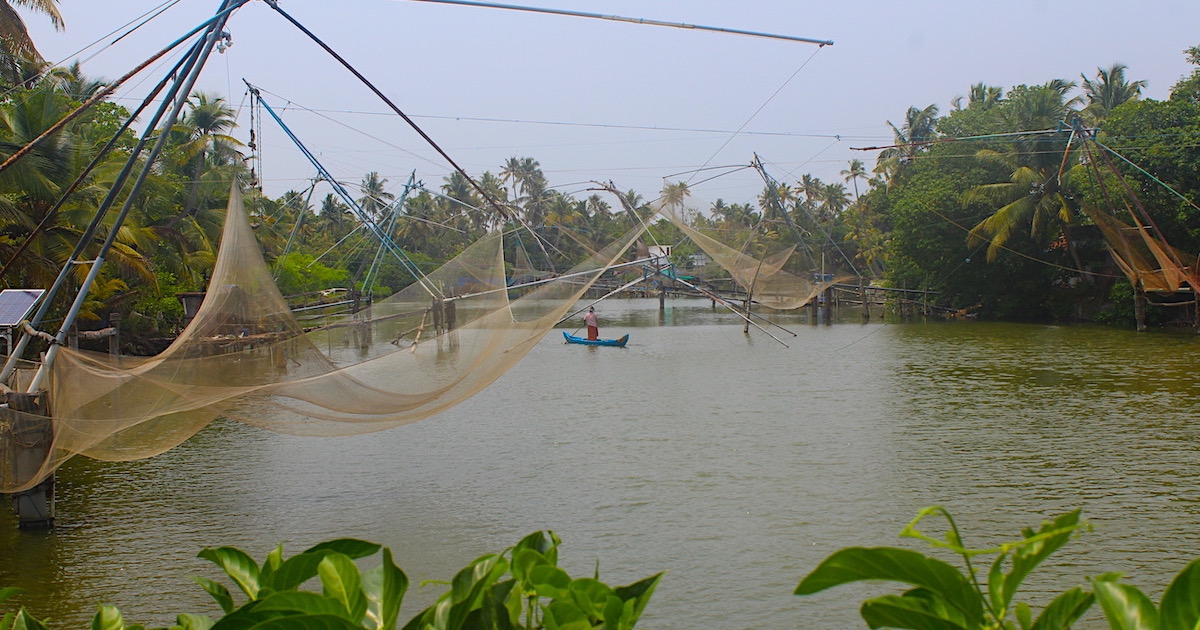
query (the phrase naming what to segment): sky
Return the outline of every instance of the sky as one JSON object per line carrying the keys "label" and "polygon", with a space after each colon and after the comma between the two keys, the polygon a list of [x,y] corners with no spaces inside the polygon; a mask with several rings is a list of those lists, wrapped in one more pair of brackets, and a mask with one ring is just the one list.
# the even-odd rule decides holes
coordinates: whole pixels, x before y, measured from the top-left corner
{"label": "sky", "polygon": [[[908,107],[936,104],[943,113],[977,81],[1004,87],[1096,75],[1097,68],[1124,63],[1128,78],[1148,81],[1145,98],[1166,99],[1173,84],[1192,70],[1182,51],[1200,43],[1200,3],[1193,0],[1069,0],[949,1],[705,0],[520,0],[526,6],[781,34],[835,42],[828,46],[677,28],[410,0],[280,0],[281,7],[321,38],[376,85],[472,176],[499,171],[510,156],[536,158],[552,187],[582,199],[604,181],[654,200],[665,182],[688,181],[692,207],[704,211],[714,200],[752,204],[764,182],[749,165],[757,153],[773,179],[793,184],[805,173],[837,183],[853,158],[873,168],[878,151],[856,150],[891,143],[889,120],[899,125]],[[453,168],[370,91],[264,2],[250,2],[230,18],[231,47],[210,59],[197,88],[223,96],[239,113],[234,136],[248,143],[250,115],[244,80],[262,89],[264,99],[338,180],[351,185],[377,171],[397,195],[410,174],[435,191]],[[219,0],[60,0],[66,30],[56,32],[44,17],[21,10],[43,57],[60,65],[79,60],[88,77],[116,79],[216,12]],[[308,188],[316,171],[276,124],[267,120],[260,139],[263,188],[270,196]],[[132,109],[178,57],[171,55],[128,82],[116,94],[117,101]],[[161,15],[114,43],[140,17],[165,8]],[[314,203],[329,190],[323,183],[315,191]]]}

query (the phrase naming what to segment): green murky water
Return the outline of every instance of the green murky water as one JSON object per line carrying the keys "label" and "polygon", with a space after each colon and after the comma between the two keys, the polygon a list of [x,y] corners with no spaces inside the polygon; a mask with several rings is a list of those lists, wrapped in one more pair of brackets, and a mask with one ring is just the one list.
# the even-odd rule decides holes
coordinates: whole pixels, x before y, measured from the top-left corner
{"label": "green murky water", "polygon": [[[204,546],[236,545],[260,558],[278,542],[294,552],[327,537],[356,536],[389,545],[413,581],[447,578],[476,556],[504,548],[535,529],[553,529],[563,537],[562,563],[574,574],[589,575],[598,559],[602,578],[615,585],[668,570],[643,620],[646,628],[859,628],[858,599],[887,587],[847,588],[804,599],[790,595],[803,574],[842,545],[902,544],[895,535],[923,506],[942,503],[954,511],[974,547],[999,542],[1051,515],[1080,506],[1096,529],[1066,547],[1031,585],[1035,601],[1102,571],[1119,570],[1157,597],[1169,578],[1200,552],[1200,341],[1195,336],[1088,328],[969,323],[843,324],[813,326],[795,317],[774,332],[789,348],[756,331],[746,337],[739,321],[701,301],[672,300],[661,318],[654,300],[606,301],[600,310],[603,337],[632,333],[627,349],[566,346],[556,331],[488,390],[443,415],[384,433],[348,438],[297,438],[226,423],[216,424],[180,447],[155,459],[121,465],[74,460],[59,475],[58,527],[51,533],[19,532],[11,515],[0,516],[0,584],[25,588],[19,601],[58,628],[83,628],[99,603],[118,604],[132,623],[168,624],[173,612],[217,613],[188,575],[218,576],[196,553]],[[436,597],[437,587],[413,588],[403,620]]]}

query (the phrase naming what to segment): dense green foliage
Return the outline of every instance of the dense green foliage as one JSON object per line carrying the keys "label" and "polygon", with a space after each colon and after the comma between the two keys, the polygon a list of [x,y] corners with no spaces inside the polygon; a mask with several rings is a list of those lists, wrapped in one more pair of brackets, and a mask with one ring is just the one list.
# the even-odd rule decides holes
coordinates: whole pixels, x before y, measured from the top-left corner
{"label": "dense green foliage", "polygon": [[[763,253],[801,242],[810,250],[795,258],[790,271],[809,273],[817,260],[837,261],[845,270],[886,286],[923,291],[944,307],[1002,320],[1130,322],[1125,278],[1113,265],[1085,210],[1120,211],[1097,183],[1095,164],[1123,174],[1171,244],[1193,255],[1200,251],[1200,174],[1200,46],[1183,52],[1199,68],[1179,81],[1169,101],[1140,100],[1142,87],[1120,63],[1080,77],[1080,82],[1058,79],[1006,89],[978,83],[944,113],[937,105],[910,107],[894,130],[895,146],[882,150],[873,169],[853,159],[835,183],[804,173],[793,183],[775,182],[763,168],[764,190],[756,199],[694,207],[687,183],[666,182],[659,197],[666,207],[736,245],[753,236]],[[414,279],[395,254],[379,254],[378,236],[389,238],[425,272],[439,266],[491,228],[508,231],[506,260],[528,260],[536,272],[562,271],[650,217],[649,199],[607,183],[583,200],[553,189],[533,157],[512,157],[496,170],[469,178],[456,172],[435,187],[411,179],[401,187],[374,172],[364,174],[353,209],[332,193],[315,202],[312,188],[269,198],[258,191],[228,103],[217,94],[194,93],[180,120],[167,132],[168,144],[119,234],[79,320],[81,327],[103,327],[115,312],[131,325],[123,339],[134,350],[152,338],[171,338],[183,323],[175,293],[205,290],[231,184],[242,186],[263,251],[279,274],[284,294],[297,295],[335,288],[376,296],[401,289]],[[127,129],[107,154],[99,153],[130,113],[115,103],[101,101],[0,176],[0,286],[47,287],[65,263],[136,141]],[[0,69],[10,88],[0,103],[0,159],[11,154],[54,124],[105,83],[81,75],[78,65],[54,69],[37,59],[31,43],[11,42],[8,54],[27,56],[26,61]],[[685,267],[697,249],[672,225],[660,218],[651,225],[652,242],[674,245],[674,262]],[[1082,150],[1070,128],[1077,120],[1099,131],[1098,139],[1128,159]],[[60,316],[87,267],[78,266],[50,316]],[[82,258],[92,258],[111,227],[112,217],[88,242]],[[57,22],[52,3],[38,3],[37,7]],[[1109,190],[1119,181],[1103,175]],[[1149,320],[1169,320],[1152,311]]]}
{"label": "dense green foliage", "polygon": [[[502,553],[483,555],[455,574],[436,602],[400,626],[397,618],[410,582],[385,546],[354,539],[334,539],[287,558],[279,545],[260,564],[240,549],[226,547],[207,548],[198,554],[221,569],[234,588],[202,576],[192,578],[218,605],[222,614],[215,619],[199,614],[178,614],[171,630],[212,630],[317,628],[359,630],[628,630],[635,627],[663,575],[659,573],[624,587],[611,587],[595,577],[573,578],[557,565],[560,540],[551,532],[535,532]],[[1038,530],[1025,529],[1020,539],[986,549],[968,549],[951,514],[936,505],[921,511],[900,534],[957,556],[962,567],[901,547],[850,547],[834,552],[801,580],[794,594],[809,595],[850,583],[866,581],[903,583],[907,591],[866,598],[859,610],[868,627],[919,630],[1068,630],[1086,616],[1096,603],[1112,630],[1193,630],[1200,626],[1200,558],[1187,564],[1167,587],[1159,604],[1115,573],[1095,575],[1054,597],[1039,611],[1017,598],[1022,583],[1086,525],[1077,509],[1042,523]],[[102,605],[93,620],[92,629],[144,630],[143,626],[126,623],[117,607]],[[0,630],[45,630],[49,627],[22,608],[0,617]],[[947,527],[939,538],[918,528],[932,515],[944,517]],[[0,604],[18,593],[20,589],[0,587]],[[361,560],[379,554],[379,563],[364,571]],[[315,579],[321,590],[304,590]]]}
{"label": "dense green foliage", "polygon": [[[573,578],[558,566],[559,539],[551,532],[535,532],[502,553],[482,556],[457,573],[437,601],[400,627],[396,620],[410,582],[385,546],[354,539],[336,539],[319,544],[286,559],[281,545],[272,551],[261,565],[240,549],[229,547],[208,548],[198,554],[221,568],[245,601],[239,605],[230,589],[217,581],[197,576],[192,578],[214,599],[224,615],[215,620],[203,615],[179,614],[171,630],[225,630],[283,628],[367,630],[579,630],[598,628],[625,630],[634,628],[661,578],[661,573],[623,587],[610,587],[596,578]],[[139,625],[127,625],[116,607],[102,605],[93,620],[93,630],[144,629]],[[0,630],[44,630],[48,627],[23,609],[0,618]],[[355,561],[379,553],[379,564],[363,572]],[[315,578],[320,582],[320,592],[302,589],[304,585]],[[0,588],[0,603],[19,591]]]}

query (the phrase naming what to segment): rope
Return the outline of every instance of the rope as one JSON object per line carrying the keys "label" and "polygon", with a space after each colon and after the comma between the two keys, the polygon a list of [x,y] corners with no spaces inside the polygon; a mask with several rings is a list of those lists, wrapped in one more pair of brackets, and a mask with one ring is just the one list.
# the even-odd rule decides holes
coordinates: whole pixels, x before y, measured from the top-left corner
{"label": "rope", "polygon": [[1149,178],[1152,181],[1158,184],[1193,208],[1200,211],[1200,206],[1198,206],[1191,200],[1177,191],[1169,185],[1125,157],[1113,149],[1103,144],[1096,140],[1092,140],[1096,145],[1115,156]]}
{"label": "rope", "polygon": [[[182,58],[148,95],[127,119],[120,128],[95,155],[88,165],[84,167],[78,176],[57,199],[54,206],[48,211],[43,219],[26,238],[21,244],[11,258],[0,270],[0,277],[4,277],[9,269],[21,256],[37,235],[42,232],[52,219],[56,218],[60,209],[91,173],[112,150],[125,132],[152,102],[183,63]],[[72,260],[80,254],[86,239],[81,239],[80,245],[72,256]]]}
{"label": "rope", "polygon": [[556,9],[552,9],[465,0],[413,0],[434,3],[530,12],[640,24],[645,25],[717,32],[731,34],[815,44],[821,47],[833,45],[834,41],[728,28],[664,21],[642,18],[635,18],[586,12]]}
{"label": "rope", "polygon": [[25,334],[33,337],[42,339],[56,345],[59,343],[57,339],[54,335],[33,328],[28,321],[22,321],[20,326]]}
{"label": "rope", "polygon": [[196,34],[208,27],[213,23],[237,9],[247,0],[241,0],[234,3],[223,11],[219,12],[192,30],[152,56],[118,79],[110,83],[100,90],[74,110],[14,153],[0,165],[0,172],[4,171],[70,122],[115,91],[120,85],[140,72],[155,61]]}
{"label": "rope", "polygon": [[489,192],[485,189],[449,156],[430,136],[362,74],[319,38],[278,6],[277,0],[264,0],[268,5],[316,43],[349,71],[373,92],[398,115],[433,148],[480,193],[482,197],[503,217],[509,218],[508,212],[496,201],[492,197]]}
{"label": "rope", "polygon": [[283,121],[271,106],[262,99],[256,87],[246,82],[247,86],[256,94],[257,101],[275,121],[289,138],[316,169],[321,177],[331,184],[338,195],[358,216],[360,220],[398,259],[420,285],[432,296],[439,296],[438,291],[427,282],[428,278],[408,256],[406,252],[394,243],[381,229],[373,217],[369,217],[344,187],[334,178],[317,158]]}
{"label": "rope", "polygon": [[771,103],[774,99],[815,57],[822,48],[818,48],[774,91],[739,127],[738,129],[731,134],[721,146],[716,149],[710,157],[706,159],[701,168],[707,167],[711,161],[735,139],[757,116],[767,105]]}

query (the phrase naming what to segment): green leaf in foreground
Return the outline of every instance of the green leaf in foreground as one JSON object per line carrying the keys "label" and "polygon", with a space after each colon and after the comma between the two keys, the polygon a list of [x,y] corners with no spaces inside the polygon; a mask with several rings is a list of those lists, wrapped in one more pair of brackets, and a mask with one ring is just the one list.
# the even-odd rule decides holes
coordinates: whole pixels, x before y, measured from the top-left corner
{"label": "green leaf in foreground", "polygon": [[1200,628],[1200,558],[1186,565],[1167,588],[1162,599],[1159,618],[1161,628],[1166,629],[1183,628],[1189,630]]}
{"label": "green leaf in foreground", "polygon": [[869,548],[851,547],[835,552],[802,580],[793,593],[800,595],[806,595],[844,584],[867,580],[881,580],[899,582],[925,589],[937,595],[969,619],[979,619],[984,610],[978,595],[970,581],[954,567],[944,562],[910,550],[886,547]]}
{"label": "green leaf in foreground", "polygon": [[260,570],[257,564],[247,553],[232,547],[221,547],[217,548],[206,548],[197,555],[214,563],[226,573],[250,599],[255,599],[260,588],[259,579]]}
{"label": "green leaf in foreground", "polygon": [[1096,598],[1099,602],[1106,618],[1113,630],[1159,630],[1158,612],[1152,601],[1134,586],[1107,579],[1094,579],[1093,586]]}

